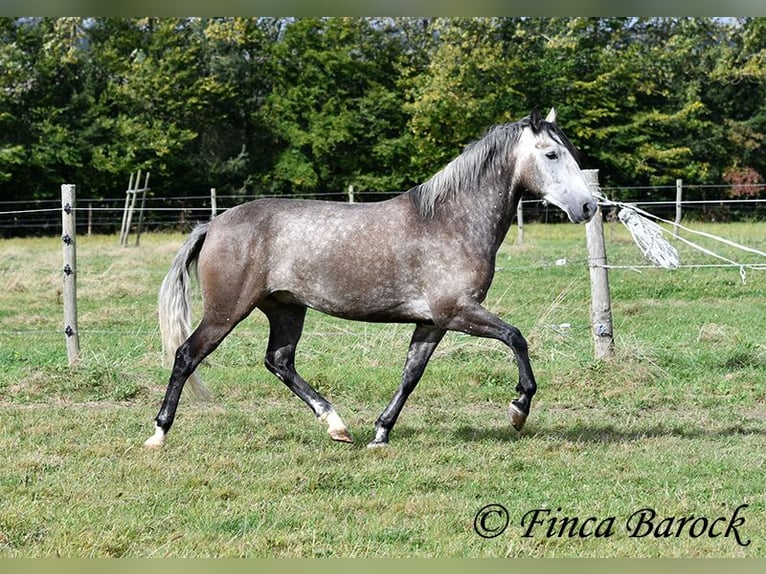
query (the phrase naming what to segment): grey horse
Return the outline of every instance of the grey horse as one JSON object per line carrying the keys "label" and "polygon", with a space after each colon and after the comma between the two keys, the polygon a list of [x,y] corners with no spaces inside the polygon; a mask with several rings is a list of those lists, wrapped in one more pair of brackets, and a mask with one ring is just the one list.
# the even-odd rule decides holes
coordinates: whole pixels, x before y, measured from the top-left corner
{"label": "grey horse", "polygon": [[[295,371],[294,359],[308,307],[344,319],[375,322],[410,323],[415,325],[399,388],[376,421],[371,446],[385,446],[402,408],[419,381],[432,354],[448,330],[500,340],[512,350],[518,369],[517,397],[507,410],[514,428],[522,430],[537,387],[521,331],[481,306],[493,280],[496,254],[510,226],[522,192],[528,192],[561,208],[573,223],[587,222],[598,209],[579,167],[575,149],[558,126],[553,108],[544,120],[537,110],[517,122],[495,126],[426,182],[388,200],[371,203],[347,203],[279,198],[259,199],[231,208],[210,222],[196,226],[182,246],[161,286],[159,297],[160,323],[164,349],[175,357],[165,397],[155,421],[155,434],[145,441],[146,447],[161,447],[174,420],[179,399],[186,382],[197,396],[209,394],[194,370],[240,322],[257,308],[267,316],[270,329],[264,366],[310,407],[335,441],[352,442],[352,437],[334,407]],[[203,317],[192,332],[188,269],[195,264],[203,296]]]}

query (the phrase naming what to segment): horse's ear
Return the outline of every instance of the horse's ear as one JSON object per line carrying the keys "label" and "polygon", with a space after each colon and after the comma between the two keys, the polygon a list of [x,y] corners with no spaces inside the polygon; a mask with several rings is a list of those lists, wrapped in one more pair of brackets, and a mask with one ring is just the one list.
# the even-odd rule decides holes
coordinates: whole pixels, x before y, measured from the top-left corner
{"label": "horse's ear", "polygon": [[555,107],[552,107],[549,112],[545,119],[545,121],[552,123],[555,123],[556,119],[556,112]]}
{"label": "horse's ear", "polygon": [[537,133],[539,131],[542,118],[538,108],[534,107],[529,116],[530,120],[530,124],[533,132]]}

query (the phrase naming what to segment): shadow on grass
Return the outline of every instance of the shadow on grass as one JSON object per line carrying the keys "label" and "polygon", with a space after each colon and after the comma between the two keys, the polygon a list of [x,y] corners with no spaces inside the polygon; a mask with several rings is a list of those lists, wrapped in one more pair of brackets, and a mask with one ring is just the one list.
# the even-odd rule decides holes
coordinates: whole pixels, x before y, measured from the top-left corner
{"label": "shadow on grass", "polygon": [[577,423],[569,427],[529,427],[520,433],[509,426],[501,426],[482,428],[464,425],[456,429],[453,433],[456,440],[467,442],[504,442],[531,439],[556,439],[578,443],[625,443],[643,440],[649,438],[666,438],[671,437],[692,439],[707,438],[712,439],[724,437],[753,435],[766,436],[766,428],[757,424],[748,425],[740,424],[714,429],[697,426],[691,426],[687,423],[682,425],[666,424],[637,425],[633,427],[618,428],[615,424],[596,423],[589,425]]}

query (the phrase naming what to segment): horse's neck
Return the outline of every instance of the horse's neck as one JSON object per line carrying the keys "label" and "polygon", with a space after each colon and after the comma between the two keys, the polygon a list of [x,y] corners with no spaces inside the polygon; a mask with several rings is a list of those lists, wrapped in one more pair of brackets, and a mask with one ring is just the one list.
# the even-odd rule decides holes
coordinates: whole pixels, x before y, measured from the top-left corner
{"label": "horse's neck", "polygon": [[467,241],[475,241],[475,248],[494,258],[511,225],[522,191],[518,186],[504,186],[498,181],[485,181],[477,189],[462,193],[455,194],[444,208],[440,215],[445,220],[445,224],[461,232]]}

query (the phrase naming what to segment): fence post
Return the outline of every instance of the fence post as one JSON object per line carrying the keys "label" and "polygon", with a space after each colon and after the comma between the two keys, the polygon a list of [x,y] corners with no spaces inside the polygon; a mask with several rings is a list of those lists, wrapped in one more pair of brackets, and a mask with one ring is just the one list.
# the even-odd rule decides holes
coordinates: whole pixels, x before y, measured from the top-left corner
{"label": "fence post", "polygon": [[217,195],[216,188],[210,188],[211,204],[211,219],[215,218],[217,214]]}
{"label": "fence post", "polygon": [[[594,345],[594,357],[598,360],[602,360],[612,357],[614,353],[614,342],[610,295],[608,277],[608,271],[605,266],[607,263],[602,214],[599,206],[596,214],[586,225],[586,237],[591,287],[591,323]],[[583,170],[586,180],[594,188],[598,189],[598,170]]]}
{"label": "fence post", "polygon": [[517,205],[516,213],[517,223],[517,239],[516,243],[520,245],[523,244],[524,234],[524,222],[523,215],[522,200],[520,199]]}
{"label": "fence post", "polygon": [[350,203],[354,203],[355,199],[354,198],[354,186],[349,184],[348,189],[348,202]]}
{"label": "fence post", "polygon": [[135,187],[127,192],[131,198],[127,215],[126,221],[124,246],[127,246],[130,229],[132,225],[132,220],[135,209],[135,205],[136,203],[138,186],[140,186],[141,170],[138,170],[135,182]]}
{"label": "fence post", "polygon": [[61,186],[62,206],[62,232],[64,273],[63,288],[64,320],[67,352],[69,365],[75,364],[79,358],[80,352],[77,319],[76,277],[77,273],[76,252],[75,185],[65,184]]}
{"label": "fence post", "polygon": [[121,227],[120,240],[120,245],[125,246],[127,241],[128,221],[128,214],[130,207],[131,193],[130,193],[133,188],[133,179],[134,175],[131,171],[128,188],[126,192],[126,197],[123,214]]}
{"label": "fence post", "polygon": [[[142,197],[140,206],[139,211],[139,220],[137,230],[136,240],[135,245],[137,247],[139,246],[143,223],[146,195],[148,189],[148,184],[150,172],[146,172],[144,186],[141,190],[142,192]],[[140,182],[136,181],[137,185]],[[140,170],[139,173],[140,176]]]}
{"label": "fence post", "polygon": [[676,197],[675,210],[674,233],[677,234],[678,232],[678,227],[680,224],[682,216],[682,206],[683,184],[683,179],[676,179]]}

